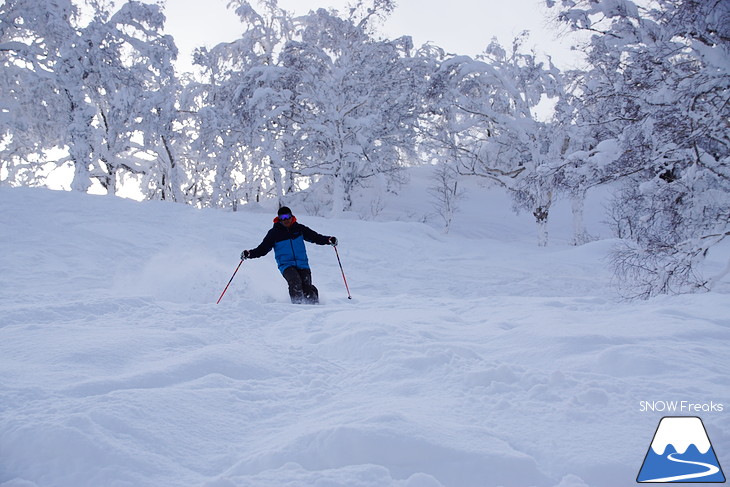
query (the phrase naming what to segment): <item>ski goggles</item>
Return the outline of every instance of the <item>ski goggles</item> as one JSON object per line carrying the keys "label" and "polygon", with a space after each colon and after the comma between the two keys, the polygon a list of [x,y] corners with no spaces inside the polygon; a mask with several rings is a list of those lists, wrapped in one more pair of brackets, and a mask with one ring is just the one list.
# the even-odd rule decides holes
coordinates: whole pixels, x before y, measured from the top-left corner
{"label": "ski goggles", "polygon": [[278,217],[280,221],[285,221],[290,219],[291,217],[292,219],[292,215],[288,214],[281,214],[283,215],[279,215]]}

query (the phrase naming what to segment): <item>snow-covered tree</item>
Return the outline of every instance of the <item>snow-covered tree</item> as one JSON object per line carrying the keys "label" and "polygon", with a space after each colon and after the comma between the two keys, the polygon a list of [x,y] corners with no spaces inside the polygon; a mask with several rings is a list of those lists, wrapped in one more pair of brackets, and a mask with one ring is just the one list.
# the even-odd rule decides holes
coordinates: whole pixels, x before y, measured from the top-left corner
{"label": "snow-covered tree", "polygon": [[517,37],[509,54],[494,40],[487,48],[484,54],[476,59],[464,56],[452,57],[442,62],[439,70],[432,78],[430,94],[433,111],[441,121],[427,131],[457,163],[461,174],[480,176],[508,190],[517,208],[532,211],[538,225],[538,244],[547,245],[547,223],[550,207],[556,194],[555,166],[565,152],[563,125],[542,121],[536,110],[545,97],[557,97],[561,95],[562,83],[560,73],[551,63],[538,62],[534,53],[523,53],[520,49],[521,37]]}
{"label": "snow-covered tree", "polygon": [[296,189],[291,169],[294,159],[291,149],[292,127],[291,112],[293,83],[289,70],[282,66],[281,56],[286,43],[299,34],[299,21],[288,12],[278,7],[277,0],[260,1],[258,10],[248,1],[234,0],[229,5],[241,19],[243,32],[241,38],[218,45],[211,49],[198,49],[194,62],[202,68],[205,80],[198,84],[199,131],[196,145],[200,155],[214,161],[213,204],[229,206],[238,204],[233,200],[244,202],[252,201],[273,191],[281,204],[287,192]]}
{"label": "snow-covered tree", "polygon": [[[92,22],[82,30],[77,50],[83,49],[82,79],[83,95],[92,103],[95,113],[93,123],[92,150],[98,169],[92,174],[110,194],[115,194],[118,182],[126,174],[147,175],[160,160],[152,157],[158,155],[157,144],[170,139],[170,117],[173,111],[170,105],[175,95],[175,76],[172,62],[178,54],[171,37],[163,35],[164,17],[159,6],[129,1],[114,13],[99,11]],[[179,189],[170,187],[171,193],[179,195]]]}
{"label": "snow-covered tree", "polygon": [[301,42],[290,42],[284,53],[286,67],[296,74],[295,103],[296,140],[301,144],[300,157],[295,168],[296,173],[318,180],[329,187],[331,192],[331,213],[336,214],[351,208],[354,191],[359,186],[368,186],[368,181],[385,178],[391,183],[399,181],[404,166],[416,143],[416,125],[423,108],[422,93],[429,62],[419,51],[414,51],[409,37],[393,40],[375,40],[368,35],[365,20],[343,19],[321,9],[306,18]]}
{"label": "snow-covered tree", "polygon": [[615,178],[621,179],[623,186],[612,213],[620,234],[627,237],[626,244],[613,255],[617,276],[624,278],[626,295],[647,297],[660,293],[684,292],[712,287],[720,274],[728,272],[729,266],[710,278],[703,276],[702,262],[715,246],[730,236],[730,138],[728,128],[730,102],[730,4],[724,1],[656,0],[645,6],[627,0],[562,2],[561,18],[577,29],[593,32],[588,51],[592,69],[587,77],[586,92],[590,102],[603,114],[592,121],[604,131],[604,137],[618,140],[620,155],[612,165]]}
{"label": "snow-covered tree", "polygon": [[572,71],[564,74],[564,78],[569,80],[554,108],[553,118],[551,124],[559,129],[562,145],[559,156],[552,164],[557,191],[570,199],[573,218],[573,245],[579,245],[589,242],[592,238],[587,231],[584,218],[585,201],[589,190],[595,187],[609,183],[618,176],[613,166],[620,154],[617,140],[609,136],[610,132],[597,130],[598,127],[605,127],[610,125],[597,124],[596,120],[601,115],[593,116],[592,108],[597,108],[586,103],[586,95],[583,84],[586,74],[582,71]]}
{"label": "snow-covered tree", "polygon": [[40,182],[44,174],[43,154],[45,150],[64,146],[68,125],[63,123],[68,118],[63,114],[68,108],[68,99],[60,89],[55,71],[60,54],[69,41],[76,35],[73,23],[77,17],[77,10],[71,1],[37,2],[30,0],[6,0],[0,7],[0,134],[0,148],[2,152],[0,172],[7,181],[17,183]]}
{"label": "snow-covered tree", "polygon": [[92,2],[91,21],[82,26],[77,7],[70,1],[34,2],[23,0],[8,0],[0,9],[2,24],[1,41],[3,57],[2,76],[12,82],[3,119],[7,136],[6,150],[19,151],[25,156],[53,148],[66,150],[69,158],[56,161],[59,166],[70,160],[74,168],[73,189],[87,191],[96,179],[110,194],[114,194],[122,173],[147,174],[150,165],[147,158],[136,157],[135,153],[144,150],[135,138],[155,127],[154,107],[150,103],[150,97],[168,96],[164,91],[174,76],[171,63],[177,53],[171,38],[162,34],[164,18],[160,7],[130,0],[113,14],[109,2]]}
{"label": "snow-covered tree", "polygon": [[442,219],[444,223],[444,230],[447,234],[450,229],[452,221],[459,208],[459,202],[464,198],[465,194],[464,190],[459,186],[459,175],[456,168],[444,162],[434,166],[433,185],[427,189],[431,196],[436,212]]}
{"label": "snow-covered tree", "polygon": [[296,192],[313,187],[335,215],[350,208],[355,187],[367,185],[369,180],[390,183],[397,180],[407,155],[415,145],[415,125],[422,106],[419,84],[424,80],[426,63],[407,38],[379,41],[371,35],[373,21],[393,9],[391,1],[361,2],[351,8],[345,19],[336,11],[319,10],[297,18],[280,8],[275,0],[260,2],[258,11],[247,1],[238,1],[231,3],[245,26],[242,38],[197,53],[196,62],[205,69],[206,82],[199,84],[201,119],[198,147],[208,154],[216,154],[215,188],[232,188],[240,197],[271,190],[271,184],[280,203],[286,203]]}
{"label": "snow-covered tree", "polygon": [[147,198],[189,203],[190,171],[186,159],[186,155],[189,137],[186,133],[185,128],[187,118],[181,108],[181,101],[183,87],[176,75],[160,79],[160,85],[146,97],[147,116],[142,119],[139,129],[143,137],[142,146],[154,159],[150,166],[140,181],[140,188]]}

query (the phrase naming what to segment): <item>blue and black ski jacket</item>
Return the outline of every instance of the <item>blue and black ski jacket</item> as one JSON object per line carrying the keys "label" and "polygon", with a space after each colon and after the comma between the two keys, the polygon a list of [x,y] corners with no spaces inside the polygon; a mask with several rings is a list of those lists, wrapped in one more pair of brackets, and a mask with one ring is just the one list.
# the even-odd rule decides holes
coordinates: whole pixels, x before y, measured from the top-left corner
{"label": "blue and black ski jacket", "polygon": [[282,274],[288,268],[293,266],[298,268],[309,269],[309,265],[304,241],[322,245],[328,244],[330,237],[321,235],[308,227],[297,222],[294,216],[294,223],[287,229],[276,217],[274,224],[258,247],[250,250],[249,257],[256,258],[265,256],[273,247],[278,268]]}

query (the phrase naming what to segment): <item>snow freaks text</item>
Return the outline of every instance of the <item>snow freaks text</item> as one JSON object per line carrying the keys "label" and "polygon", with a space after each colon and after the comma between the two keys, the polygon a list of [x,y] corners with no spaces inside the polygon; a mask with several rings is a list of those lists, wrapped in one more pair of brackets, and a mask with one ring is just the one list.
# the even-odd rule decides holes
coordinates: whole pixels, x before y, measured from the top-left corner
{"label": "snow freaks text", "polygon": [[717,412],[724,412],[724,405],[721,403],[716,403],[712,401],[708,403],[699,403],[685,400],[679,401],[639,401],[639,412],[659,412],[682,413]]}

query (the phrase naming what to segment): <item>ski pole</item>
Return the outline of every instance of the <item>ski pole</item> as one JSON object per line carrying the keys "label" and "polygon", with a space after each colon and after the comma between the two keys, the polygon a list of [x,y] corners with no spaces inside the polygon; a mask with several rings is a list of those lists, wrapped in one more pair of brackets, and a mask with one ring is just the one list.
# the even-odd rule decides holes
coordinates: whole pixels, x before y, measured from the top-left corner
{"label": "ski pole", "polygon": [[226,292],[232,281],[238,271],[240,267],[243,262],[243,258],[239,263],[234,272],[231,278],[223,291],[218,299],[218,300],[216,304],[219,304],[223,296]]}
{"label": "ski pole", "polygon": [[348,295],[348,299],[352,299],[344,272],[336,245],[333,246],[333,247],[337,256],[337,258],[344,282]]}

